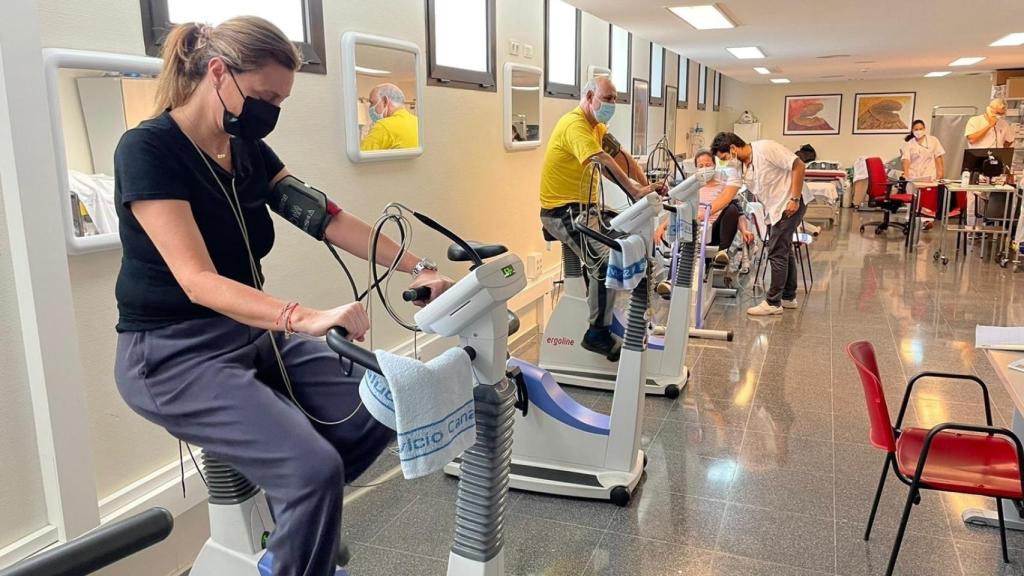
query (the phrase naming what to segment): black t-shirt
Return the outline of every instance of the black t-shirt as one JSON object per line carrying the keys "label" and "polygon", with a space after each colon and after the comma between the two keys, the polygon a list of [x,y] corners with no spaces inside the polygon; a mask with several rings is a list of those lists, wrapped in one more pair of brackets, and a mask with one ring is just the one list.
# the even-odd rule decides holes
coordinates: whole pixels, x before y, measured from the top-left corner
{"label": "black t-shirt", "polygon": [[[118,332],[148,330],[191,319],[214,316],[217,312],[191,302],[131,210],[130,203],[136,200],[174,199],[188,201],[206,247],[219,274],[247,285],[254,286],[242,233],[227,198],[198,152],[168,113],[164,113],[124,133],[115,152],[115,197],[123,255],[115,291],[119,313]],[[231,138],[234,175],[224,170],[212,158],[206,158],[230,196],[233,178],[261,281],[260,259],[268,254],[274,242],[274,231],[267,205],[271,180],[285,165],[265,143]]]}

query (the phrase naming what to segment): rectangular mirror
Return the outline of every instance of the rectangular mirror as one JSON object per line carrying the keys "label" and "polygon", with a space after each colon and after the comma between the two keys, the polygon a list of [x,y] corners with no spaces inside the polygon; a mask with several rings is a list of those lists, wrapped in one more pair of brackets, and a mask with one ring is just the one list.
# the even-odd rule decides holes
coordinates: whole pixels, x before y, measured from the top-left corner
{"label": "rectangular mirror", "polygon": [[503,132],[505,148],[511,151],[536,148],[540,146],[542,81],[543,72],[540,68],[509,62],[504,67],[504,87]]}
{"label": "rectangular mirror", "polygon": [[677,86],[665,85],[665,114],[664,133],[666,144],[671,150],[675,151],[676,147],[677,102],[678,94]]}
{"label": "rectangular mirror", "polygon": [[425,84],[425,72],[420,49],[416,44],[401,40],[349,31],[343,35],[341,45],[343,102],[346,124],[347,155],[355,162],[386,160],[414,157],[422,154],[423,123],[421,118],[423,88]]}
{"label": "rectangular mirror", "polygon": [[161,70],[162,60],[154,58],[74,50],[46,49],[43,54],[57,173],[67,248],[69,253],[76,254],[112,249],[120,245],[114,195],[114,151],[123,133],[155,115],[156,74]]}

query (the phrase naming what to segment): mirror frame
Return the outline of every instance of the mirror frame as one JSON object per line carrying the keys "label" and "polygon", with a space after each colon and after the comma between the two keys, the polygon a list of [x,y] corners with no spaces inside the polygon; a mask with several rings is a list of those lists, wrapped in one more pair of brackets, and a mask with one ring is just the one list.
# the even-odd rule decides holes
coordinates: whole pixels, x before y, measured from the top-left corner
{"label": "mirror frame", "polygon": [[[341,48],[342,106],[344,110],[347,154],[352,162],[365,162],[413,158],[423,154],[423,139],[425,135],[423,116],[423,104],[426,81],[425,69],[421,49],[415,43],[393,38],[351,31],[347,31],[342,35]],[[363,45],[402,51],[413,55],[416,74],[416,108],[418,123],[420,146],[413,148],[394,150],[364,151],[360,149],[360,138],[358,116],[358,92],[356,74],[356,49],[358,45]]]}
{"label": "mirror frame", "polygon": [[506,62],[504,69],[503,81],[504,103],[502,111],[503,139],[506,150],[511,151],[534,149],[540,147],[541,143],[540,137],[535,141],[514,142],[510,119],[512,115],[512,74],[517,71],[537,74],[538,122],[538,136],[543,131],[543,85],[544,79],[543,70],[537,67],[511,62]]}
{"label": "mirror frame", "polygon": [[74,69],[128,74],[157,75],[161,70],[163,62],[160,58],[68,49],[45,48],[43,52],[43,65],[51,123],[51,135],[56,163],[58,187],[65,239],[68,253],[74,255],[115,249],[121,245],[119,234],[114,232],[81,237],[75,235],[70,205],[67,151],[65,145],[60,103],[59,69]]}

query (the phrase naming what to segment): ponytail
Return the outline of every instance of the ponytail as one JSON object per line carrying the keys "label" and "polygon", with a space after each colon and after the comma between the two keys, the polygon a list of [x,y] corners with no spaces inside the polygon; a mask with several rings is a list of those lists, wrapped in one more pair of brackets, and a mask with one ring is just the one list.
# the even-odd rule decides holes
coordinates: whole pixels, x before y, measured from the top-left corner
{"label": "ponytail", "polygon": [[210,59],[218,57],[234,72],[249,72],[270,63],[275,63],[291,70],[298,70],[302,63],[301,57],[294,45],[278,27],[266,20],[255,16],[239,16],[228,20],[215,27],[193,22],[179,24],[170,31],[164,42],[161,54],[164,62],[157,84],[155,116],[164,110],[180,107],[189,100],[205,76]]}

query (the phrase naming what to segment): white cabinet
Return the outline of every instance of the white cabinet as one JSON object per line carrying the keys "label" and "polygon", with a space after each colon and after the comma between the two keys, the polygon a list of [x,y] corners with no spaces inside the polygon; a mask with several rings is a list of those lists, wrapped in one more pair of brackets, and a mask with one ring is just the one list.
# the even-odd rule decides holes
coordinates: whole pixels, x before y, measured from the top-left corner
{"label": "white cabinet", "polygon": [[734,124],[733,131],[734,133],[748,143],[761,139],[761,123],[757,122],[758,123]]}

